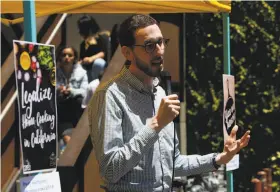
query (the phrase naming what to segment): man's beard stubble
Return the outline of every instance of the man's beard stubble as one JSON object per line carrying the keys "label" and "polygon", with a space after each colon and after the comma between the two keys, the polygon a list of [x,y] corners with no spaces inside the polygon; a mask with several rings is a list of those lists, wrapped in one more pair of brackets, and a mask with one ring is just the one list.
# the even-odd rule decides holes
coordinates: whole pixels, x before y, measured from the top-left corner
{"label": "man's beard stubble", "polygon": [[[153,64],[149,65],[148,64],[144,64],[141,60],[136,57],[135,60],[136,58],[136,66],[147,75],[151,77],[156,77],[160,76],[160,72],[163,70],[161,66],[153,66]],[[151,69],[154,67],[158,67],[158,70],[154,71]]]}

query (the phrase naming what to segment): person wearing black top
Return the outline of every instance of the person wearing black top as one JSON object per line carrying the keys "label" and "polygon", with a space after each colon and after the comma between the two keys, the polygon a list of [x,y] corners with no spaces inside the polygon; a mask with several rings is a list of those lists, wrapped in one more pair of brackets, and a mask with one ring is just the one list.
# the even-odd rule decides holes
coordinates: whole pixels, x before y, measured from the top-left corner
{"label": "person wearing black top", "polygon": [[84,15],[78,20],[77,25],[78,23],[79,32],[83,39],[84,39],[80,45],[80,62],[86,71],[87,71],[89,83],[93,80],[98,78],[98,74],[102,71],[103,71],[106,65],[106,57],[108,40],[109,34],[105,32],[100,32],[100,28],[96,21],[90,16],[86,15]]}

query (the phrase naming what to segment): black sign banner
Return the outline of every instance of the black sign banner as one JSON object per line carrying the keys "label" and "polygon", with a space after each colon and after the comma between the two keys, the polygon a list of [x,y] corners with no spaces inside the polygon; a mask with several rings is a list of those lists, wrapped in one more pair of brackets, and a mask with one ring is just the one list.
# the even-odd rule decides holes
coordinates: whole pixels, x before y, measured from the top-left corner
{"label": "black sign banner", "polygon": [[22,160],[23,166],[23,173],[26,174],[50,171],[55,171],[57,164],[57,121],[56,98],[56,90],[55,86],[56,82],[55,47],[52,45],[47,45],[23,41],[19,41],[13,40],[14,52],[14,61],[18,96],[19,128]]}

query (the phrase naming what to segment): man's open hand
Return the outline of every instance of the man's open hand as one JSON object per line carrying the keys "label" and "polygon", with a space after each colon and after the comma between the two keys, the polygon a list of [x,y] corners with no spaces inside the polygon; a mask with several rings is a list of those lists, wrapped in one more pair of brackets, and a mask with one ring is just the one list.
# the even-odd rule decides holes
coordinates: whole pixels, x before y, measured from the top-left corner
{"label": "man's open hand", "polygon": [[247,146],[250,139],[250,131],[247,131],[241,138],[241,139],[236,140],[236,134],[239,126],[235,125],[230,134],[226,140],[224,145],[224,149],[222,153],[218,154],[216,158],[216,162],[218,165],[227,164],[234,156],[236,154],[243,148]]}

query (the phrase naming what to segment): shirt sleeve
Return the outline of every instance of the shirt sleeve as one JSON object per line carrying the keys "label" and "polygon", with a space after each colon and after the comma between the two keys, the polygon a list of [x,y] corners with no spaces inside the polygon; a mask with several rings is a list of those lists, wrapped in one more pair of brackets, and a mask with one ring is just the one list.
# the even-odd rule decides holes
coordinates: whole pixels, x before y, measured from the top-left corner
{"label": "shirt sleeve", "polygon": [[117,98],[109,91],[97,91],[93,96],[88,106],[89,110],[89,118],[90,132],[94,150],[99,164],[100,173],[103,178],[109,182],[114,183],[118,182],[120,178],[135,167],[139,162],[143,154],[155,143],[158,138],[156,131],[145,125],[128,143],[124,143],[123,139],[122,120],[123,113],[117,101]]}
{"label": "shirt sleeve", "polygon": [[178,176],[184,176],[195,175],[207,172],[215,171],[216,170],[213,164],[213,159],[215,155],[215,153],[213,153],[205,155],[181,155],[179,149],[179,144],[177,136],[176,137],[176,144],[175,163],[175,175]]}

